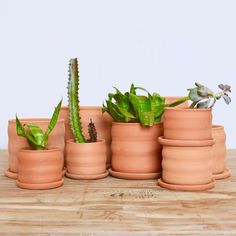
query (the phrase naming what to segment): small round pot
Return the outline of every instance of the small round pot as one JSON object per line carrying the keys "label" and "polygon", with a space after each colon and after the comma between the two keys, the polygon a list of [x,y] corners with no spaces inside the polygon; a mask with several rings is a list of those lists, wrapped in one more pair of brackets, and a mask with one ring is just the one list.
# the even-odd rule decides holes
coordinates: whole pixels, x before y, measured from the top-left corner
{"label": "small round pot", "polygon": [[[88,125],[90,122],[90,118],[93,121],[97,130],[98,135],[98,139],[105,139],[106,147],[106,153],[107,159],[106,164],[108,169],[109,168],[111,164],[111,151],[110,147],[111,143],[111,130],[112,118],[106,113],[102,114],[102,107],[98,106],[80,106],[80,115],[83,127],[84,135],[85,133],[86,138],[88,138],[88,134],[87,129],[88,129]],[[65,139],[66,141],[74,138],[70,128],[69,117],[69,111],[68,107],[62,107],[59,116],[59,118],[64,119],[65,125]]]}
{"label": "small round pot", "polygon": [[212,128],[213,137],[216,141],[214,145],[213,146],[213,177],[216,179],[224,179],[230,176],[230,172],[228,168],[226,166],[226,135],[224,129],[224,127],[219,125],[213,125]]}
{"label": "small round pot", "polygon": [[106,170],[106,149],[105,140],[99,140],[93,143],[77,143],[72,140],[68,140],[66,147],[66,161],[67,169],[66,176],[75,179],[98,179],[106,177],[109,174]]}
{"label": "small round pot", "polygon": [[[165,98],[165,103],[168,104],[172,103],[178,100],[179,99],[184,98],[180,96],[168,96],[166,97]],[[184,108],[188,108],[189,104],[188,106],[188,101],[184,101],[186,102],[179,104],[181,105],[179,105],[175,107]]]}
{"label": "small round pot", "polygon": [[157,177],[157,175],[152,176],[161,172],[161,163],[162,157],[161,152],[162,148],[158,141],[158,137],[163,136],[163,126],[162,122],[154,124],[152,127],[145,127],[138,123],[130,123],[112,122],[112,147],[111,145],[112,152],[112,176],[116,172],[120,174],[114,177],[122,178],[122,172],[125,179],[127,174],[137,176],[132,179],[142,179],[143,174],[150,174],[150,177],[146,175],[147,179]]}
{"label": "small round pot", "polygon": [[21,188],[30,189],[49,189],[58,187],[63,185],[62,172],[63,163],[62,158],[62,150],[58,148],[55,148],[47,150],[31,150],[26,148],[22,149],[18,152],[18,178],[16,181],[17,186]]}
{"label": "small round pot", "polygon": [[165,139],[161,136],[158,141],[163,145],[163,149],[162,153],[163,157],[162,164],[162,178],[159,182],[159,185],[163,187],[163,183],[165,184],[164,187],[171,189],[180,190],[187,190],[191,191],[200,190],[205,190],[214,187],[214,182],[212,178],[213,158],[212,147],[215,141],[214,139],[206,140],[196,140],[192,141],[174,140]]}
{"label": "small round pot", "polygon": [[199,109],[179,108],[166,108],[164,114],[164,139],[181,140],[207,140],[212,139],[212,109]]}
{"label": "small round pot", "polygon": [[[6,176],[15,179],[17,178],[18,166],[18,159],[17,157],[19,150],[25,147],[30,147],[29,143],[27,142],[26,138],[17,135],[16,128],[16,123],[15,119],[8,121],[8,165],[9,165],[8,169],[5,173]],[[57,123],[53,130],[49,136],[48,143],[48,149],[52,148],[53,147],[57,147],[64,151],[65,144],[64,139],[65,128],[64,126],[64,122],[61,118]],[[28,118],[26,119],[20,119],[20,120],[23,124],[32,123],[36,124],[44,131],[46,130],[50,121],[50,119],[34,118]]]}

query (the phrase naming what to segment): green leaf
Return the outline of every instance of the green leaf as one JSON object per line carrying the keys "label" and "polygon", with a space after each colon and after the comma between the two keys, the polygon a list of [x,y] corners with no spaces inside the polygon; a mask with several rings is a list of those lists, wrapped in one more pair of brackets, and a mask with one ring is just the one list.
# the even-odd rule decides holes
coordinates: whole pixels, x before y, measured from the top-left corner
{"label": "green leaf", "polygon": [[113,104],[111,100],[107,100],[106,102],[107,104],[107,108],[109,112],[109,113],[114,120],[117,121],[124,122],[126,121],[124,115],[118,110],[120,109],[118,109],[116,104]]}
{"label": "green leaf", "polygon": [[44,134],[40,127],[38,125],[32,124],[26,124],[30,131],[32,136],[33,136],[38,145],[45,146],[44,139]]}
{"label": "green leaf", "polygon": [[132,82],[130,89],[130,94],[136,95],[136,90],[134,84]]}
{"label": "green leaf", "polygon": [[154,113],[150,111],[149,112],[145,112],[139,113],[139,117],[140,123],[144,126],[151,126],[153,125],[155,121],[154,117]]}

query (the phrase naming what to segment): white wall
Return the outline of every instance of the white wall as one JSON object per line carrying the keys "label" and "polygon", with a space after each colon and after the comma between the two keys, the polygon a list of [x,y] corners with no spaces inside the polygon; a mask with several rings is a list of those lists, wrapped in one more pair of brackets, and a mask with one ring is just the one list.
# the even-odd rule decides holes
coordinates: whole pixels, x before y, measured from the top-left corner
{"label": "white wall", "polygon": [[198,0],[185,1],[129,0],[66,0],[62,1],[56,0],[0,0],[0,102],[1,106],[0,125],[0,148],[6,148],[7,142],[7,120],[14,117],[16,111],[20,117],[43,117],[50,116],[54,106],[63,95],[65,104],[67,103],[66,92],[68,59],[72,57],[77,57],[81,60],[80,67],[81,84],[80,98],[82,105],[100,105],[108,92],[112,90],[112,84],[124,90],[133,82],[140,86],[144,86],[152,92],[156,91],[163,95],[186,95],[186,89],[192,86],[195,81],[199,81],[213,89],[217,89],[217,83],[228,83],[233,87],[232,102],[230,106],[226,106],[221,100],[214,108],[214,123],[223,124],[226,128],[228,139],[228,147],[232,148],[236,146],[236,124],[235,120],[236,82],[236,33],[235,29],[236,15],[236,1]]}

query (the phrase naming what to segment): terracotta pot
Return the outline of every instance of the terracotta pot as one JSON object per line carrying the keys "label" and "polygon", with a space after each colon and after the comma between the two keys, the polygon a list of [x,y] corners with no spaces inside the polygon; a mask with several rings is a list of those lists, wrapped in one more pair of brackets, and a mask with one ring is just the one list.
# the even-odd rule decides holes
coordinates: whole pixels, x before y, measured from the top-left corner
{"label": "terracotta pot", "polygon": [[[111,164],[111,151],[110,147],[111,143],[111,129],[112,119],[107,113],[103,114],[102,113],[101,107],[97,106],[80,106],[80,114],[82,122],[84,134],[85,134],[86,138],[88,138],[87,128],[91,118],[95,124],[98,134],[98,139],[105,139],[106,143],[107,161],[107,168],[109,168]],[[70,128],[69,119],[69,112],[68,107],[62,107],[59,116],[59,118],[64,119],[65,125],[65,138],[66,140],[73,139],[73,135]]]}
{"label": "terracotta pot", "polygon": [[163,147],[162,156],[163,154],[162,167],[162,178],[159,182],[162,187],[163,182],[168,185],[167,188],[179,190],[203,190],[208,189],[214,186],[214,182],[212,178],[213,160],[213,156],[212,147],[215,141],[213,139],[207,140],[184,141],[182,140],[171,140],[160,137],[159,140]]}
{"label": "terracotta pot", "polygon": [[226,135],[224,129],[224,127],[219,125],[213,125],[212,127],[213,137],[216,141],[213,147],[213,177],[216,179],[222,179],[226,178],[230,176],[230,173],[227,167],[226,166]]}
{"label": "terracotta pot", "polygon": [[106,149],[105,140],[99,140],[94,143],[75,143],[74,140],[68,140],[66,147],[66,158],[67,170],[66,175],[71,178],[78,179],[97,179],[105,177],[109,174],[106,170]]}
{"label": "terracotta pot", "polygon": [[206,109],[172,108],[166,108],[164,115],[164,135],[165,139],[182,140],[207,140],[212,139],[212,109]]}
{"label": "terracotta pot", "polygon": [[[180,96],[168,96],[166,97],[165,98],[165,103],[168,104],[172,103],[178,100],[179,99],[184,98]],[[188,101],[185,102],[175,107],[184,108],[188,108],[189,106]]]}
{"label": "terracotta pot", "polygon": [[[8,123],[8,160],[9,168],[6,172],[6,176],[16,179],[17,178],[18,166],[18,162],[17,155],[20,149],[26,147],[30,147],[26,139],[26,138],[18,136],[16,130],[16,124],[15,119],[13,120],[9,120]],[[48,146],[49,150],[52,147],[57,147],[64,151],[65,142],[64,141],[64,134],[65,132],[64,121],[59,119],[55,127],[50,135],[49,134]],[[36,119],[32,118],[32,119],[28,118],[30,119],[20,119],[21,122],[25,124],[29,123],[33,123],[39,125],[40,128],[44,131],[46,130],[50,121],[50,119]]]}
{"label": "terracotta pot", "polygon": [[18,178],[16,182],[17,186],[22,188],[31,189],[49,189],[58,187],[63,184],[62,173],[61,175],[63,165],[62,156],[62,152],[60,148],[53,148],[55,149],[43,150],[39,150],[21,149],[18,153]]}
{"label": "terracotta pot", "polygon": [[[142,174],[146,174],[161,173],[161,158],[162,160],[161,152],[162,148],[158,141],[158,137],[163,136],[163,125],[161,122],[155,124],[151,127],[145,127],[138,123],[127,123],[113,122],[112,125],[112,172],[118,172],[123,173],[125,179],[128,173],[131,173],[135,175],[134,179],[139,179],[139,173],[141,178]],[[116,177],[122,177],[120,173],[120,176],[117,175]]]}

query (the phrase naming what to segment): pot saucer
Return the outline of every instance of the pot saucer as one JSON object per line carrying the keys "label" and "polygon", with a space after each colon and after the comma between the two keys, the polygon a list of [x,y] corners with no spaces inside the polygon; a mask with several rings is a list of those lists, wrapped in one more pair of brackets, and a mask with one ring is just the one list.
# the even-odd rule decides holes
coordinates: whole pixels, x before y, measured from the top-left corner
{"label": "pot saucer", "polygon": [[227,178],[231,176],[231,171],[227,168],[221,173],[217,174],[213,174],[213,178],[216,180],[226,179]]}
{"label": "pot saucer", "polygon": [[141,180],[158,179],[161,175],[161,173],[134,173],[120,172],[114,171],[111,169],[109,169],[109,172],[111,176],[122,179],[133,180]]}
{"label": "pot saucer", "polygon": [[66,172],[66,176],[72,179],[83,180],[92,180],[101,179],[107,177],[109,173],[110,172],[106,171],[105,172],[101,174],[91,175],[87,174],[89,175],[84,175],[72,174],[68,172]]}
{"label": "pot saucer", "polygon": [[18,173],[12,172],[8,169],[5,171],[5,176],[12,179],[17,179],[18,175]]}
{"label": "pot saucer", "polygon": [[16,185],[21,188],[25,189],[36,190],[43,190],[56,188],[62,186],[64,182],[64,179],[62,179],[56,182],[49,183],[35,184],[23,183],[18,180],[16,180]]}
{"label": "pot saucer", "polygon": [[159,186],[170,190],[185,191],[201,191],[210,189],[214,187],[215,185],[215,180],[211,180],[213,181],[207,184],[195,185],[182,185],[170,184],[165,182],[161,179],[158,179],[158,184]]}

